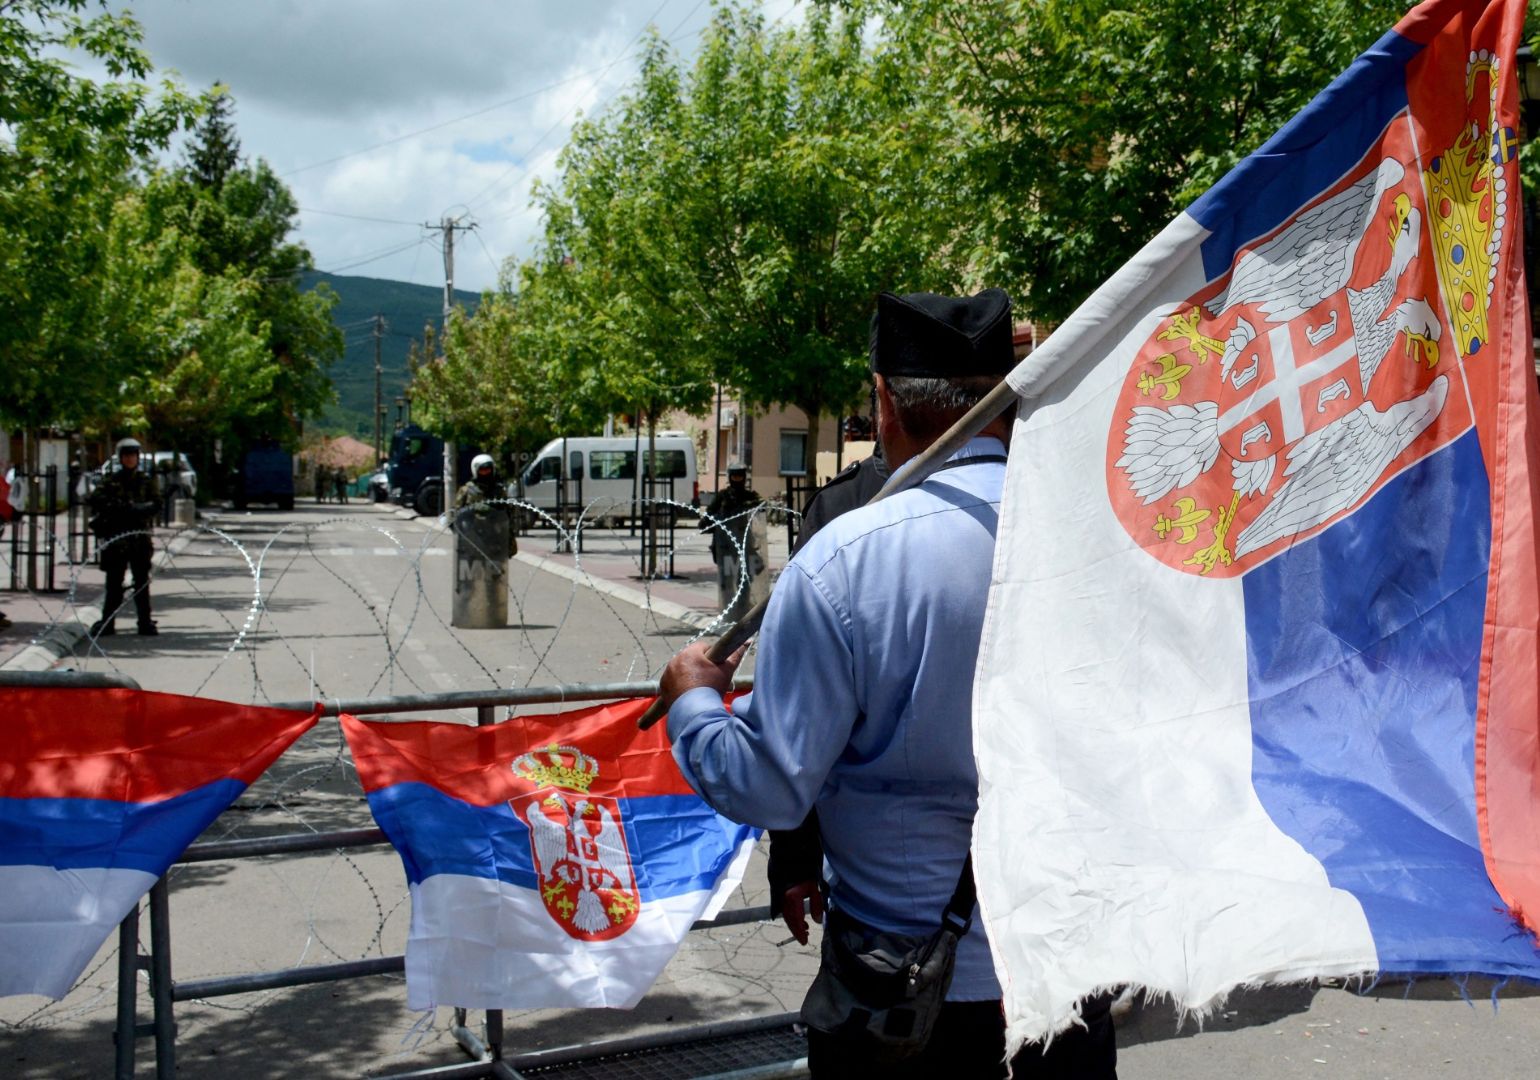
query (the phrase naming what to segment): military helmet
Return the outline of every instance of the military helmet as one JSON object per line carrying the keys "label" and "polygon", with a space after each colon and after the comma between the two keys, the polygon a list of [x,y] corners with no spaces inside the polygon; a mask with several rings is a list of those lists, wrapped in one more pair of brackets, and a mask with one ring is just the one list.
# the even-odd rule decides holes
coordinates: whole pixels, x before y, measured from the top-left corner
{"label": "military helmet", "polygon": [[490,455],[484,454],[479,454],[472,458],[471,467],[473,476],[479,476],[480,472],[483,467],[490,469],[494,468],[494,460]]}

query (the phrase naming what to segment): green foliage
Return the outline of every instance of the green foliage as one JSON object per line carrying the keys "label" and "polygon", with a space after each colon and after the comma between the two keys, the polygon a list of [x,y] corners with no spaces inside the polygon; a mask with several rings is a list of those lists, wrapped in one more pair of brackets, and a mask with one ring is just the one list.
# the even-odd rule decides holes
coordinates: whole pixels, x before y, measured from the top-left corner
{"label": "green foliage", "polygon": [[606,116],[578,125],[562,157],[560,182],[540,194],[546,222],[545,246],[520,281],[534,295],[525,319],[567,385],[616,411],[704,410],[716,379],[729,382],[754,404],[786,403],[800,407],[815,430],[819,418],[858,401],[865,383],[868,319],[877,291],[956,287],[964,277],[965,257],[951,242],[959,218],[944,166],[955,117],[941,98],[863,45],[862,24],[815,9],[805,29],[775,30],[743,6],[720,6],[691,70],[683,71],[663,41],[649,41],[637,84]]}
{"label": "green foliage", "polygon": [[[8,242],[0,248],[0,353],[9,386],[0,403],[0,421],[16,426],[141,431],[164,445],[209,446],[215,438],[268,435],[293,440],[295,423],[331,400],[326,368],[342,348],[325,292],[300,292],[297,274],[310,264],[307,250],[288,241],[297,211],[292,196],[265,164],[242,165],[222,88],[196,102],[172,82],[152,92],[138,26],[128,14],[88,14],[85,0],[16,0],[0,4],[0,120],[8,125],[9,141],[0,136],[0,226]],[[206,110],[189,146],[188,170],[156,173],[151,161],[175,130]],[[78,77],[54,54],[80,50],[106,66],[114,81],[97,83]]]}
{"label": "green foliage", "polygon": [[887,37],[908,68],[922,74],[978,121],[960,139],[957,182],[977,195],[975,244],[983,277],[1011,292],[1026,313],[1059,321],[1185,206],[1276,130],[1396,21],[1408,5],[1391,0],[1016,0],[992,4],[953,0],[878,1],[853,5],[883,13]]}
{"label": "green foliage", "polygon": [[[0,172],[0,358],[8,384],[0,401],[0,421],[10,426],[78,426],[89,421],[115,400],[123,372],[116,345],[103,328],[123,324],[123,314],[105,309],[100,279],[108,254],[111,219],[118,200],[132,188],[131,171],[163,146],[196,109],[196,103],[172,82],[155,91],[145,81],[152,72],[137,25],[128,14],[88,14],[86,0],[11,0],[0,5]],[[85,53],[106,67],[111,80],[99,83],[76,76],[58,54],[71,49]]]}
{"label": "green foliage", "polygon": [[497,290],[483,294],[473,313],[456,312],[442,341],[442,356],[429,360],[434,343],[431,327],[425,335],[425,352],[413,356],[413,402],[415,415],[428,429],[461,443],[503,455],[541,444],[558,432],[561,401],[565,400],[538,361],[520,319],[521,301],[505,281]]}
{"label": "green foliage", "polygon": [[195,184],[206,189],[217,190],[222,187],[227,176],[238,167],[240,160],[240,143],[230,118],[234,104],[223,88],[216,86],[211,92],[207,110],[197,124],[186,150],[186,165],[188,174]]}

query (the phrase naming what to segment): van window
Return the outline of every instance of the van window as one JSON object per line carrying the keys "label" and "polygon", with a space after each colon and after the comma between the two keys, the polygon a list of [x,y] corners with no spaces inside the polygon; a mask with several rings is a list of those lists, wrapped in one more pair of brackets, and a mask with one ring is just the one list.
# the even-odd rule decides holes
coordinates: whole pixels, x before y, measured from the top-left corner
{"label": "van window", "polygon": [[594,450],[589,453],[589,478],[593,480],[631,480],[635,478],[635,469],[636,455],[634,451],[607,450]]}
{"label": "van window", "polygon": [[549,480],[556,480],[560,474],[560,457],[551,456],[542,458],[529,468],[525,475],[524,481],[526,485],[539,483]]}
{"label": "van window", "polygon": [[659,479],[681,479],[687,476],[685,452],[681,450],[661,450],[654,452],[654,461],[656,468],[654,475]]}

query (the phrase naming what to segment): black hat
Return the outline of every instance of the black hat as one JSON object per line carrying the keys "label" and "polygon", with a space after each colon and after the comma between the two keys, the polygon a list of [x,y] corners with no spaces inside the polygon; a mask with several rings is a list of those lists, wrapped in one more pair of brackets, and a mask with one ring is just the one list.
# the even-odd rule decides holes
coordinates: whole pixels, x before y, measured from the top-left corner
{"label": "black hat", "polygon": [[925,292],[904,294],[880,293],[871,326],[870,365],[874,373],[889,376],[944,378],[1007,374],[1015,365],[1010,299],[1003,290],[991,287],[972,297],[954,298]]}

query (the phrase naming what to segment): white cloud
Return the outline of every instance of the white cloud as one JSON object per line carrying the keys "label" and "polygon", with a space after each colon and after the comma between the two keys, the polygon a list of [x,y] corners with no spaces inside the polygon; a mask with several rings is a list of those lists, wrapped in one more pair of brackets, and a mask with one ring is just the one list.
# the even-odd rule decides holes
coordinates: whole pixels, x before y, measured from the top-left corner
{"label": "white cloud", "polygon": [[[689,56],[712,12],[709,0],[470,0],[449,3],[406,0],[131,0],[127,4],[144,26],[146,47],[158,68],[175,70],[196,90],[219,80],[230,85],[243,153],[267,159],[292,188],[301,207],[406,223],[371,222],[313,212],[302,214],[300,234],[322,269],[334,269],[397,246],[404,249],[344,272],[441,285],[443,270],[434,235],[413,224],[469,208],[480,235],[457,240],[456,285],[474,290],[492,286],[503,257],[528,255],[539,232],[539,213],[528,205],[531,180],[555,176],[555,159],[577,115],[599,112],[636,74],[634,43],[649,18]],[[801,18],[795,0],[766,0],[769,18]]]}

